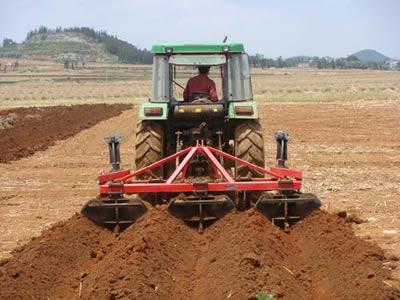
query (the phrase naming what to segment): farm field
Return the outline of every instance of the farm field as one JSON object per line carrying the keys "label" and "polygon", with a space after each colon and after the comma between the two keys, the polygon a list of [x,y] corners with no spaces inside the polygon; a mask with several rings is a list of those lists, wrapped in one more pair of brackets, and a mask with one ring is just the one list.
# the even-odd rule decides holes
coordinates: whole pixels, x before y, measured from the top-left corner
{"label": "farm field", "polygon": [[[275,130],[287,130],[291,135],[289,147],[289,165],[303,169],[306,190],[321,197],[324,211],[314,213],[295,226],[288,235],[280,231],[254,211],[230,214],[213,225],[201,235],[166,213],[164,206],[153,209],[141,220],[118,237],[77,215],[84,203],[97,195],[96,177],[100,169],[108,169],[108,150],[103,138],[114,132],[124,136],[121,152],[123,166],[131,167],[133,163],[137,104],[150,96],[150,70],[148,66],[96,65],[87,69],[68,72],[55,63],[21,62],[21,70],[0,75],[0,104],[2,120],[10,114],[9,108],[21,106],[53,106],[69,104],[124,103],[134,106],[113,106],[112,112],[99,119],[94,104],[92,112],[72,122],[79,124],[92,117],[95,121],[84,124],[71,134],[50,138],[48,145],[20,155],[19,159],[0,164],[0,257],[5,259],[0,264],[0,298],[45,298],[51,295],[59,298],[86,299],[147,297],[165,299],[176,295],[185,299],[229,298],[236,299],[248,298],[265,289],[284,299],[306,298],[311,299],[397,299],[400,279],[400,209],[397,199],[400,187],[400,72],[368,71],[273,70],[254,70],[253,82],[255,98],[258,102],[263,130],[267,164],[274,164],[275,144],[272,135]],[[0,129],[0,133],[18,128],[19,123],[30,121],[20,109],[10,111],[17,115],[10,128]],[[22,139],[31,139],[30,130],[41,131],[44,126],[38,122],[34,126],[22,126],[28,134]],[[9,149],[4,148],[0,156],[9,155]],[[54,111],[55,115],[60,114],[60,109],[55,106]],[[50,121],[59,124],[60,117]],[[77,110],[88,111],[87,106]]]}
{"label": "farm field", "polygon": [[[53,62],[31,61],[20,61],[18,70],[0,74],[0,108],[5,107],[32,106],[99,103],[135,103],[147,100],[150,96],[151,86],[151,66],[145,65],[122,65],[88,64],[85,69],[69,70],[64,70],[62,65]],[[400,99],[400,72],[392,71],[356,70],[327,70],[305,69],[253,69],[252,74],[253,92],[256,100],[263,101],[301,101],[339,101],[396,100]],[[187,69],[177,80],[181,85],[185,85],[186,79],[194,73]],[[213,70],[210,77],[217,77],[217,71]],[[181,93],[180,87],[175,87],[177,92]]]}

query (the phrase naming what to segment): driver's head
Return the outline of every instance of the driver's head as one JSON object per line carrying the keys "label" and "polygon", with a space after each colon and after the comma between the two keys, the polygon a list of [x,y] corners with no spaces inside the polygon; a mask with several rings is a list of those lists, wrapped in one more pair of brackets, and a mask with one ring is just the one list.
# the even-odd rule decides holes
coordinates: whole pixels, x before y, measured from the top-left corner
{"label": "driver's head", "polygon": [[199,66],[198,68],[199,74],[203,74],[207,75],[209,73],[210,67],[211,66]]}

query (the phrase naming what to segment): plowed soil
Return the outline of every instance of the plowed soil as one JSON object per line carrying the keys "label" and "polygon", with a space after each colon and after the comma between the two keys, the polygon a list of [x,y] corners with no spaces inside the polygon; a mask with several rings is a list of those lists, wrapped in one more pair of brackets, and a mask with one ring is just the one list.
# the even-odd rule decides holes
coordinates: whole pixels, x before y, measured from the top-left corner
{"label": "plowed soil", "polygon": [[44,150],[55,143],[55,141],[62,140],[74,135],[84,129],[92,126],[101,121],[120,114],[124,110],[129,109],[129,105],[116,104],[114,105],[96,104],[98,105],[84,105],[30,108],[20,108],[4,110],[0,110],[0,164],[31,155],[37,151]]}
{"label": "plowed soil", "polygon": [[[400,152],[399,118],[400,106],[397,102],[352,103],[292,103],[259,105],[263,128],[267,163],[273,165],[275,145],[271,136],[275,130],[287,129],[292,135],[289,148],[289,164],[304,170],[305,191],[313,192],[322,198],[324,210],[315,212],[293,227],[288,235],[275,227],[257,212],[231,213],[209,227],[202,234],[168,214],[164,206],[151,209],[140,221],[130,227],[117,237],[110,232],[96,226],[79,215],[70,216],[79,211],[84,202],[97,195],[96,174],[102,168],[108,168],[107,147],[102,137],[118,132],[125,137],[121,156],[125,167],[131,167],[134,155],[135,109],[98,124],[29,157],[0,165],[0,214],[1,218],[0,233],[1,257],[8,257],[0,263],[0,299],[246,299],[250,298],[263,290],[283,299],[400,299],[400,294],[395,288],[398,283],[399,237],[399,210],[397,201],[400,184],[399,170]],[[54,222],[66,220],[53,227]],[[347,214],[337,210],[347,210]]]}
{"label": "plowed soil", "polygon": [[382,264],[388,260],[375,244],[356,238],[349,224],[339,217],[319,210],[295,226],[289,234],[284,233],[269,222],[257,212],[232,213],[213,225],[202,235],[173,217],[166,210],[166,206],[153,209],[143,218],[117,237],[78,215],[46,231],[39,237],[13,252],[13,258],[3,261],[0,268],[0,296],[4,299],[80,299],[248,299],[263,291],[273,293],[277,298],[288,299],[398,299],[400,293],[390,289],[383,281],[390,279],[390,271],[383,269]]}

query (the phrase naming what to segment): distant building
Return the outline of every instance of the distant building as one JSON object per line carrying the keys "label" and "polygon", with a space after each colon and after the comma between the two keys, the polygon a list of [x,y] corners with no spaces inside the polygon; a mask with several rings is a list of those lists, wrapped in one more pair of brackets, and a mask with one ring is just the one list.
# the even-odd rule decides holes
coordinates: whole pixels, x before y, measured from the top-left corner
{"label": "distant building", "polygon": [[400,65],[400,60],[396,60],[393,59],[386,61],[385,64],[386,67],[392,70],[400,69],[399,67]]}

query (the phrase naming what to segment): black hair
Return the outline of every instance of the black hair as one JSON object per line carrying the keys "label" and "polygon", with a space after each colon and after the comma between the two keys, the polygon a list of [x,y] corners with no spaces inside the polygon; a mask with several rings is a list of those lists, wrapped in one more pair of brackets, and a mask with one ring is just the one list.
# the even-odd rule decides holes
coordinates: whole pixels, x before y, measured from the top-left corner
{"label": "black hair", "polygon": [[210,69],[210,66],[199,66],[198,69],[200,74],[208,74]]}

